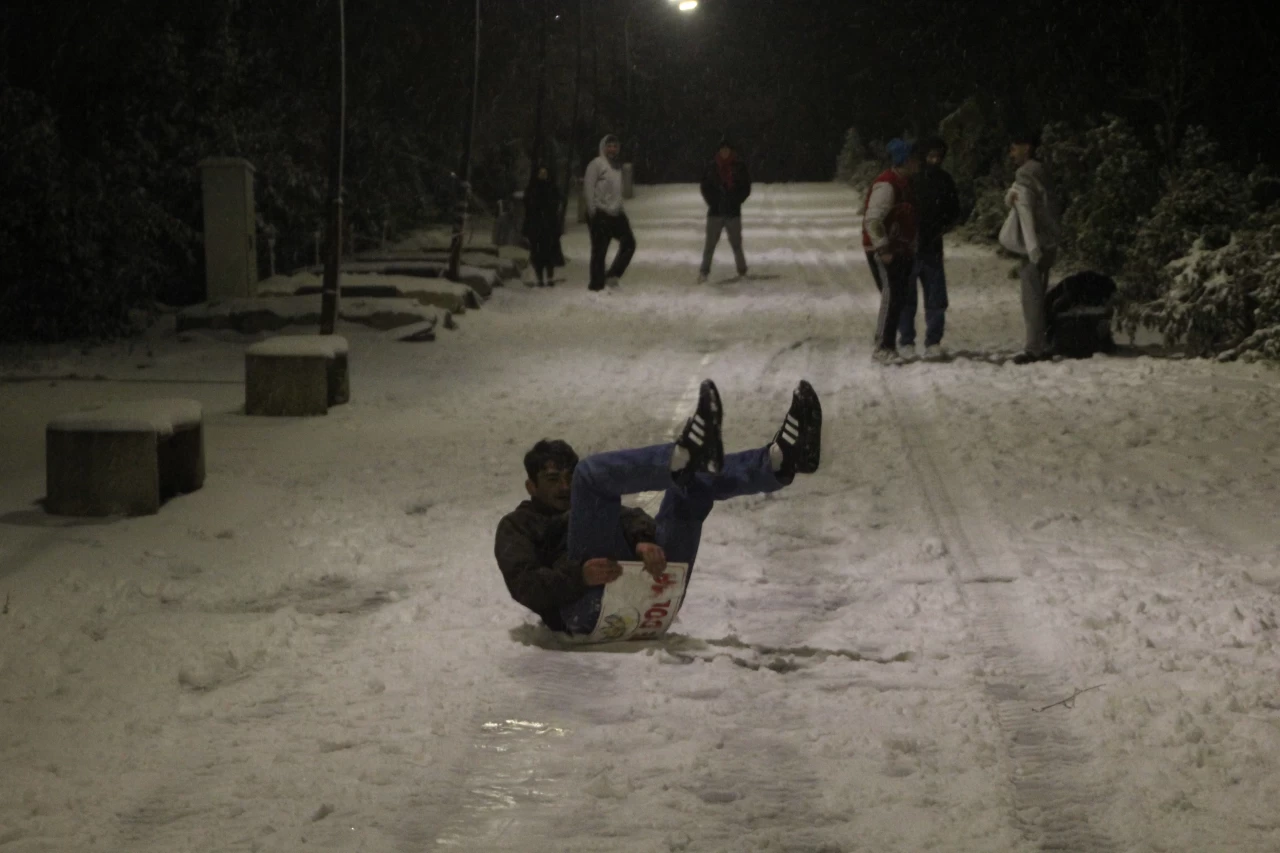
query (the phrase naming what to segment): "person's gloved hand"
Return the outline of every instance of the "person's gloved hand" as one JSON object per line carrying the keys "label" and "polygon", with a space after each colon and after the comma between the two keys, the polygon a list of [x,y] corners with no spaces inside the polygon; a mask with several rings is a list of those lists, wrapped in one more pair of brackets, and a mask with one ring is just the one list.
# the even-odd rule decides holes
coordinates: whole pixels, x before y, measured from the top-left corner
{"label": "person's gloved hand", "polygon": [[666,572],[667,566],[667,560],[664,550],[655,543],[642,542],[637,544],[635,548],[637,555],[644,563],[644,569],[656,579]]}
{"label": "person's gloved hand", "polygon": [[608,558],[593,558],[584,564],[582,572],[583,581],[588,587],[604,586],[622,575],[622,567],[615,561]]}

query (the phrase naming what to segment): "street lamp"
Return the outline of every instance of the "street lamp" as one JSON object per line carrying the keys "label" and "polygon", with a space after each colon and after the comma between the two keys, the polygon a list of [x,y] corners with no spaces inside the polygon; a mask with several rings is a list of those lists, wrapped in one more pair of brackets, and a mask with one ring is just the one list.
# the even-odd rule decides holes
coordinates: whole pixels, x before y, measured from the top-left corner
{"label": "street lamp", "polygon": [[[631,45],[631,24],[633,16],[640,0],[632,0],[630,7],[624,21],[624,58],[626,66],[626,103],[624,121],[624,129],[628,143],[632,140],[632,105],[633,95]],[[669,6],[673,6],[683,13],[690,13],[697,9],[700,0],[667,0]]]}
{"label": "street lamp", "polygon": [[338,31],[339,51],[337,75],[330,155],[328,243],[323,268],[320,331],[324,335],[334,334],[339,308],[342,251],[343,209],[343,181],[345,150],[346,92],[346,41],[344,0],[338,0],[337,7],[339,22]]}
{"label": "street lamp", "polygon": [[464,153],[460,174],[459,196],[454,214],[454,226],[451,240],[446,278],[452,281],[459,281],[462,244],[469,214],[468,206],[471,192],[472,158],[478,103],[478,93],[481,53],[481,0],[475,0],[473,25],[474,31],[474,54],[471,81],[470,104],[464,136]]}

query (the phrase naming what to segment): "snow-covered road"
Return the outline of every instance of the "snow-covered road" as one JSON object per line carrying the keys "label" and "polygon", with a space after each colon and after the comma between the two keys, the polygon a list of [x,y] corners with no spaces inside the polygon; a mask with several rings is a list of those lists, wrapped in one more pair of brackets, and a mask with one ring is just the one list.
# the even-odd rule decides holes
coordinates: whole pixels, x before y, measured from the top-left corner
{"label": "snow-covered road", "polygon": [[[1267,367],[1124,356],[1014,368],[972,359],[880,369],[869,358],[877,300],[860,246],[855,193],[835,185],[759,186],[746,211],[751,279],[734,283],[727,244],[709,285],[694,285],[704,212],[695,187],[645,187],[629,208],[641,248],[618,293],[585,291],[585,232],[567,236],[568,283],[548,291],[509,287],[434,344],[397,344],[351,327],[353,401],[316,420],[250,419],[240,415],[243,342],[212,333],[40,359],[5,354],[8,375],[105,375],[109,380],[0,383],[0,711],[0,851],[166,851],[764,851],[1280,851],[1280,554],[1273,521],[1280,450],[1280,377]],[[697,573],[673,637],[623,648],[560,650],[507,595],[491,554],[495,523],[523,497],[522,453],[539,437],[565,437],[581,453],[666,440],[700,377],[715,377],[724,398],[730,450],[769,441],[798,378],[809,378],[824,400],[824,469],[776,495],[721,504],[708,522]],[[48,518],[32,502],[43,494],[43,425],[50,417],[97,401],[179,395],[205,403],[209,476],[203,491],[171,501],[156,517],[92,521]],[[988,248],[951,246],[948,348],[971,352],[1015,349],[1021,333],[1016,284]]]}

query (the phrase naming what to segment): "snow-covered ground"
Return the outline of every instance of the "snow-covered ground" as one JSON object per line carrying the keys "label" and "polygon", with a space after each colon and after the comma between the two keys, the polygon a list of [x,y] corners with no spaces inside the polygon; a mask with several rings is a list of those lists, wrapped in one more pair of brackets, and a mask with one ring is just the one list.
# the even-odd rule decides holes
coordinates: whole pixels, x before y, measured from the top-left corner
{"label": "snow-covered ground", "polygon": [[[547,291],[508,286],[432,344],[402,344],[351,326],[352,402],[314,420],[243,417],[243,339],[212,331],[84,352],[6,353],[5,375],[45,378],[0,386],[0,853],[87,851],[702,851],[1197,851],[1280,851],[1280,554],[1274,524],[1280,444],[1280,377],[1267,367],[1125,356],[1017,368],[970,360],[879,369],[868,358],[876,301],[858,239],[855,194],[835,185],[758,187],[745,227],[754,278],[733,283],[727,244],[709,285],[694,285],[703,211],[694,187],[644,188],[630,208],[641,248],[620,292],[586,292],[584,231],[567,236],[568,283]],[[757,447],[772,436],[797,378],[808,377],[824,398],[824,469],[776,495],[722,504],[709,521],[692,590],[671,638],[619,648],[560,650],[507,595],[491,553],[494,526],[523,496],[522,452],[540,437],[564,436],[582,453],[665,439],[702,376],[715,377],[725,399],[727,445]],[[43,426],[50,418],[97,402],[186,395],[205,405],[209,475],[204,488],[143,519],[69,519],[44,515]],[[1014,350],[1021,322],[1008,264],[983,247],[951,246],[951,350]]]}

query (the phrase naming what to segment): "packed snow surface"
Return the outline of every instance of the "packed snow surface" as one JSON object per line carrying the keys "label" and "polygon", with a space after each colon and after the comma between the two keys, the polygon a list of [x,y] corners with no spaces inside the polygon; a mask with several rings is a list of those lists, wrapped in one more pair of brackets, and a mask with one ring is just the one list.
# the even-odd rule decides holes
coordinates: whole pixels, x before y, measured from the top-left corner
{"label": "packed snow surface", "polygon": [[[433,343],[405,344],[349,324],[353,401],[311,420],[243,416],[244,337],[227,332],[154,333],[148,341],[103,348],[6,351],[0,408],[0,852],[391,851],[906,853],[1008,853],[1046,849],[1268,853],[1280,850],[1280,556],[1274,526],[1280,446],[1280,381],[1272,369],[1140,354],[1014,367],[980,357],[1018,348],[1022,321],[1010,263],[983,246],[949,245],[948,348],[972,357],[882,369],[869,359],[877,298],[859,243],[858,196],[839,185],[761,185],[745,209],[750,278],[735,282],[727,244],[708,285],[695,285],[705,214],[695,187],[645,187],[629,206],[640,249],[620,289],[592,295],[585,288],[586,231],[567,234],[565,282],[550,290],[509,285]],[[565,437],[582,453],[668,440],[706,375],[720,385],[729,449],[762,446],[777,430],[796,380],[808,377],[823,398],[825,437],[821,471],[776,494],[721,504],[710,518],[686,603],[666,640],[589,649],[559,642],[509,599],[491,553],[496,522],[525,496],[521,455],[540,437]],[[67,519],[44,514],[43,434],[49,419],[94,405],[179,396],[202,403],[209,474],[203,488],[139,519]]]}

